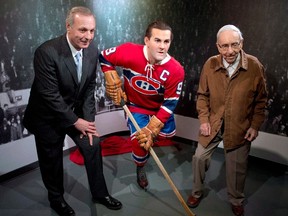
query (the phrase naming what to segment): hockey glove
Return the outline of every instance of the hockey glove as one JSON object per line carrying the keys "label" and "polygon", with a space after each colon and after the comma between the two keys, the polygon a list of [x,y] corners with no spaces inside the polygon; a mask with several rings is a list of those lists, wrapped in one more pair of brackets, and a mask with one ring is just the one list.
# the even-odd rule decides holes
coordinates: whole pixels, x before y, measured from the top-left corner
{"label": "hockey glove", "polygon": [[105,78],[106,82],[105,84],[106,86],[106,92],[107,96],[111,98],[115,105],[120,105],[121,99],[122,97],[126,103],[127,100],[127,97],[125,93],[122,89],[122,83],[120,78],[118,75],[117,71],[113,70],[112,70],[104,73]]}
{"label": "hockey glove", "polygon": [[154,139],[157,137],[164,125],[156,116],[152,116],[152,117],[147,125],[141,129],[142,130],[136,133],[136,138],[138,141],[139,145],[148,151],[151,146],[153,146]]}

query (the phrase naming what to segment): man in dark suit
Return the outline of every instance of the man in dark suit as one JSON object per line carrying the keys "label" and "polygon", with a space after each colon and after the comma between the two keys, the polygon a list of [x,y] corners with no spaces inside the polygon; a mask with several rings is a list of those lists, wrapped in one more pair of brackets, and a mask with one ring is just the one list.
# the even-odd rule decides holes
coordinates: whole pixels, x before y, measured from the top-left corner
{"label": "man in dark suit", "polygon": [[[48,198],[50,202],[50,206],[60,215],[75,215],[74,211],[65,201],[63,197],[64,192],[63,179],[63,143],[66,135],[70,136],[81,152],[84,158],[90,190],[92,195],[93,201],[104,205],[108,208],[116,210],[122,207],[121,202],[109,195],[103,173],[103,169],[100,142],[94,121],[96,112],[94,94],[96,82],[96,73],[98,53],[96,47],[89,46],[94,37],[96,25],[96,21],[94,16],[88,8],[82,7],[74,7],[68,13],[66,21],[66,34],[46,42],[41,45],[36,49],[34,59],[34,66],[35,76],[24,118],[24,125],[30,132],[34,134],[41,173],[44,184],[48,191]],[[80,59],[75,58],[78,52],[80,55]],[[79,76],[76,72],[80,72]]]}

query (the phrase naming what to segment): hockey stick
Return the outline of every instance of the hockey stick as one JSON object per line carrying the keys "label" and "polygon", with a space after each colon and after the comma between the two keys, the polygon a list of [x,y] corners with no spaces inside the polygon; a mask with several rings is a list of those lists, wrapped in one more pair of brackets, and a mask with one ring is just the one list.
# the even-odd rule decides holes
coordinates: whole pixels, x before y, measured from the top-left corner
{"label": "hockey stick", "polygon": [[[169,175],[162,164],[158,157],[154,151],[152,147],[150,147],[149,151],[155,161],[162,172],[164,176],[170,185],[177,197],[180,202],[184,208],[188,216],[196,216],[190,209],[187,205],[183,198],[174,184]],[[134,126],[138,132],[142,130],[141,129],[133,116],[129,109],[125,104],[125,102],[122,97],[120,104],[123,108],[128,116],[132,122]]]}

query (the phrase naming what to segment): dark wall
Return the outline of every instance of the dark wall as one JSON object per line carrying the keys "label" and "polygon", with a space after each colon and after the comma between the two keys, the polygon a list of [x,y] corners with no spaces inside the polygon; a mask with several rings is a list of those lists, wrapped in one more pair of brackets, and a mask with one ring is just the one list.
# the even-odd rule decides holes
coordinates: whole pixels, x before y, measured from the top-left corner
{"label": "dark wall", "polygon": [[[246,0],[224,0],[220,1],[214,0],[136,0],[88,0],[84,1],[68,0],[24,0],[20,1],[14,0],[0,0],[1,5],[0,12],[0,93],[14,90],[29,89],[33,80],[33,68],[32,63],[34,50],[44,41],[64,33],[65,29],[65,19],[67,10],[73,6],[82,5],[90,7],[95,13],[97,20],[97,30],[94,42],[98,44],[99,50],[127,41],[143,43],[143,36],[147,24],[156,19],[163,19],[172,26],[174,33],[174,39],[169,53],[182,63],[185,69],[186,76],[181,99],[176,110],[177,114],[198,118],[195,109],[195,97],[202,65],[209,56],[217,54],[217,50],[215,45],[217,30],[225,24],[234,24],[242,30],[244,37],[244,50],[248,53],[257,56],[266,68],[268,86],[270,101],[267,111],[267,121],[263,124],[262,131],[287,136],[288,124],[287,104],[288,96],[288,51],[287,38],[288,2],[284,0],[271,1],[267,0],[256,1]],[[103,86],[103,78],[98,71],[98,87]]]}

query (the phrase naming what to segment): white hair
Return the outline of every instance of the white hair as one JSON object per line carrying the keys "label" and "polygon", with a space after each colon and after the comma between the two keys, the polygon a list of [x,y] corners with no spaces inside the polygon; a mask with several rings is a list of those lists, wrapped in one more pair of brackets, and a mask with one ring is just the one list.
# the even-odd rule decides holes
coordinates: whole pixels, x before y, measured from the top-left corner
{"label": "white hair", "polygon": [[220,33],[225,32],[223,31],[231,30],[236,32],[236,34],[237,32],[239,36],[241,41],[243,40],[242,31],[241,33],[240,29],[233,25],[229,24],[227,25],[226,25],[219,29],[219,30],[216,37],[217,41],[218,41]]}

